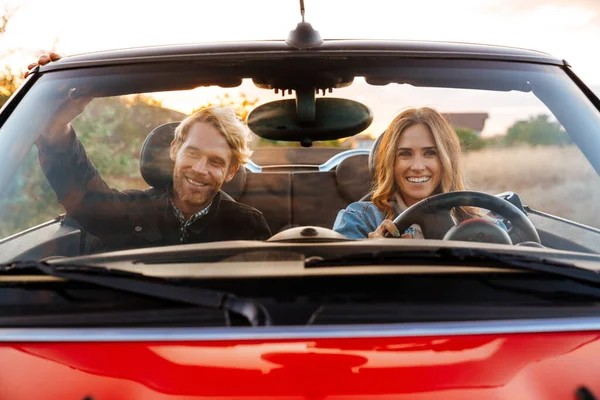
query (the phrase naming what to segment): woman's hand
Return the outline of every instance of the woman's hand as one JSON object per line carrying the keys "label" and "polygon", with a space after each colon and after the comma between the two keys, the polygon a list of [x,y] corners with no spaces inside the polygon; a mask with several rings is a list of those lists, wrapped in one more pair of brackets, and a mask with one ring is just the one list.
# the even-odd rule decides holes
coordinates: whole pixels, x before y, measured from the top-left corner
{"label": "woman's hand", "polygon": [[393,221],[389,219],[385,219],[374,232],[370,232],[368,235],[368,238],[381,238],[385,237],[385,233],[389,233],[392,237],[399,238],[413,238],[412,234],[406,233],[401,235],[399,231]]}

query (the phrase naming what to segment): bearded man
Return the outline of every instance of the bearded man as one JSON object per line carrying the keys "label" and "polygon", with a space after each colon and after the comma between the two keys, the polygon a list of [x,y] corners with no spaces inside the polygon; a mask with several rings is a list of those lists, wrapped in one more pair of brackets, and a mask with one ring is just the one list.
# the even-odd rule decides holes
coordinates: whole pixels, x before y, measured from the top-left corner
{"label": "bearded man", "polygon": [[[41,133],[36,143],[42,170],[68,215],[78,223],[84,231],[96,236],[101,243],[97,251],[228,240],[264,240],[270,237],[271,233],[262,213],[251,207],[235,201],[221,190],[222,185],[232,179],[239,168],[248,161],[252,152],[249,147],[250,136],[248,128],[236,115],[232,108],[224,107],[210,107],[201,110],[183,120],[176,129],[169,151],[170,158],[174,163],[172,184],[165,189],[132,190],[120,191],[111,188],[104,182],[88,157],[70,122],[83,111],[92,99],[84,96],[71,96],[66,98],[46,130]],[[41,57],[38,64],[44,64],[59,57]]]}

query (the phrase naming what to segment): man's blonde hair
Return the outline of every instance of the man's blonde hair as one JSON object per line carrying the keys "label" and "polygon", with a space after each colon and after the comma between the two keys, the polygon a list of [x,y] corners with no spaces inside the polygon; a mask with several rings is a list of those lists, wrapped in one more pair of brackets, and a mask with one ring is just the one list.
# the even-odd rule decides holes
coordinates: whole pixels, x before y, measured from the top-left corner
{"label": "man's blonde hair", "polygon": [[214,106],[201,109],[183,120],[175,130],[174,134],[174,138],[177,150],[185,140],[190,127],[197,122],[209,123],[219,131],[225,138],[233,153],[232,162],[232,167],[247,163],[252,155],[252,151],[249,147],[251,136],[248,128],[230,107],[220,107]]}

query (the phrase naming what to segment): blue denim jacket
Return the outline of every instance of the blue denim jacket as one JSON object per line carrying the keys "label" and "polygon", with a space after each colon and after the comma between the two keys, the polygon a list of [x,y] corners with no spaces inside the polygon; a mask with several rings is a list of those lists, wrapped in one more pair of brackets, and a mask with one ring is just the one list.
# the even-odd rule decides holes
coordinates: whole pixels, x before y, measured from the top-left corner
{"label": "blue denim jacket", "polygon": [[[339,211],[333,226],[333,230],[351,239],[360,239],[367,238],[370,232],[374,232],[385,218],[385,213],[378,208],[374,203],[366,201],[353,202],[345,209]],[[509,230],[501,220],[488,216],[483,217],[497,224],[505,230]],[[410,233],[414,238],[415,234],[415,230],[412,226],[403,233]],[[398,211],[398,205],[394,202],[389,203]]]}
{"label": "blue denim jacket", "polygon": [[333,226],[333,230],[351,239],[358,239],[367,238],[370,232],[374,232],[385,218],[385,213],[378,208],[374,203],[366,201],[353,202],[344,209],[339,211]]}

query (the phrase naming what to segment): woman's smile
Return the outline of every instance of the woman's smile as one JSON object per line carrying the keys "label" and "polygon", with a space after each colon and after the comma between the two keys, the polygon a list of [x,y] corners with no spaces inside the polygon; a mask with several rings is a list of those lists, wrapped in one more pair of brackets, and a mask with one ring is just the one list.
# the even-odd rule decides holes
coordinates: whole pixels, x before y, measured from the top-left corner
{"label": "woman's smile", "polygon": [[425,183],[429,181],[431,178],[431,176],[423,176],[421,177],[407,177],[406,180],[412,183],[419,184]]}
{"label": "woman's smile", "polygon": [[442,167],[437,148],[433,135],[427,126],[423,124],[419,124],[407,127],[398,140],[394,171],[395,181],[399,189],[399,193],[408,207],[423,199],[428,197],[434,193],[438,187],[441,181],[442,171]]}

